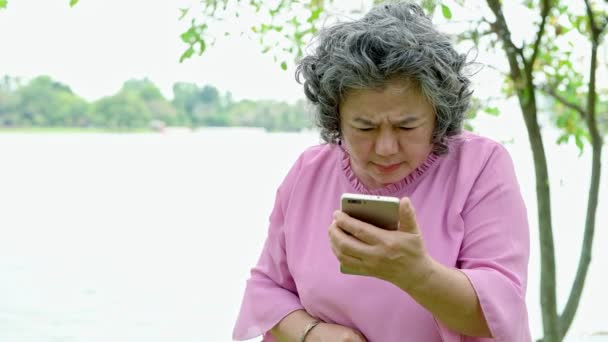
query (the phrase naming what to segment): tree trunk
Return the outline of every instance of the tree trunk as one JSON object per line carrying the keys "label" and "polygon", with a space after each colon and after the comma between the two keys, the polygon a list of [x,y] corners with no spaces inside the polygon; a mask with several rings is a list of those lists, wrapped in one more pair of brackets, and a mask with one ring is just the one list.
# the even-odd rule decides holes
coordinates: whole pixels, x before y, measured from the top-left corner
{"label": "tree trunk", "polygon": [[600,41],[600,36],[605,27],[595,27],[594,18],[590,5],[587,3],[588,18],[591,26],[591,39],[592,43],[589,87],[587,101],[587,110],[584,114],[584,118],[588,128],[593,152],[592,157],[592,165],[591,180],[589,188],[588,200],[584,236],[577,271],[564,312],[560,316],[560,342],[566,334],[573,320],[579,304],[591,260],[591,256],[595,226],[595,222],[599,192],[601,165],[602,137],[598,129],[596,118],[596,107],[597,97],[596,88],[597,56],[598,48]]}
{"label": "tree trunk", "polygon": [[540,286],[543,327],[543,342],[559,342],[559,321],[557,313],[556,296],[556,276],[554,243],[552,230],[551,211],[550,188],[546,156],[542,139],[540,127],[537,120],[537,113],[533,91],[528,83],[528,96],[524,96],[525,90],[519,97],[534,161],[536,181],[536,191],[538,208],[537,213],[538,217],[541,264],[541,273]]}

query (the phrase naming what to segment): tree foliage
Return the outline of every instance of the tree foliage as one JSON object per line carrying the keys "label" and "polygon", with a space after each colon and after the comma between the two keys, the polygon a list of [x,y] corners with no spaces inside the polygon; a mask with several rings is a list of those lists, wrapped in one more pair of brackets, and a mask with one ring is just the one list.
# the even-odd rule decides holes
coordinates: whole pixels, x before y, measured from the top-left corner
{"label": "tree foliage", "polygon": [[[0,0],[0,9],[5,9],[8,5],[8,0]],[[74,7],[79,1],[80,0],[70,0],[69,3],[70,7]]]}
{"label": "tree foliage", "polygon": [[173,87],[174,96],[171,101],[167,100],[156,85],[147,79],[126,81],[117,93],[90,103],[72,92],[69,87],[46,76],[37,77],[25,84],[21,84],[21,80],[5,76],[0,82],[0,127],[67,127],[100,128],[115,130],[147,129],[165,125],[194,127],[215,126],[244,126],[263,127],[271,131],[296,131],[312,127],[312,122],[303,100],[295,104],[264,100],[258,101],[248,100],[234,101],[230,93],[222,95],[217,88],[210,85],[199,86],[192,83],[176,83]]}

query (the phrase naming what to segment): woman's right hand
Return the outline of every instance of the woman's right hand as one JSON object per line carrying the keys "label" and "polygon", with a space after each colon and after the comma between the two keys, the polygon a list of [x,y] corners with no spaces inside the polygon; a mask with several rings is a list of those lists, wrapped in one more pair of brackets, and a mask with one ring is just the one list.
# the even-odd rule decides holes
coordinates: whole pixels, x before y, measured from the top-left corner
{"label": "woman's right hand", "polygon": [[326,323],[320,323],[310,331],[304,342],[367,342],[364,336],[359,332],[353,329],[341,325]]}

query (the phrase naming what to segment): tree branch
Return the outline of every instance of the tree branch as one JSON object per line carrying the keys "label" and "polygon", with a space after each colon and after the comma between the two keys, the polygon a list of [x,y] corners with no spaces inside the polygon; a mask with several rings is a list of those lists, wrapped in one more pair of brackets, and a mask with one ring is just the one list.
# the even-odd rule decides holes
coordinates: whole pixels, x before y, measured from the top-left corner
{"label": "tree branch", "polygon": [[559,94],[552,88],[548,86],[541,87],[543,91],[550,95],[563,105],[575,111],[580,114],[582,119],[585,120],[586,116],[586,112],[584,108],[577,104],[571,102],[564,97]]}
{"label": "tree branch", "polygon": [[532,72],[533,66],[538,55],[542,38],[544,34],[547,20],[550,10],[551,6],[550,5],[550,0],[542,0],[541,17],[541,21],[537,35],[536,40],[533,47],[533,51],[532,55],[530,59],[526,64],[527,68],[526,69],[526,73],[530,76]]}
{"label": "tree branch", "polygon": [[565,307],[563,313],[559,316],[560,337],[563,338],[571,324],[578,308],[582,294],[591,259],[591,249],[592,249],[595,226],[601,169],[602,136],[599,132],[596,117],[596,107],[597,97],[596,88],[597,56],[600,39],[601,29],[595,24],[594,15],[590,5],[589,0],[585,0],[588,18],[591,28],[591,60],[589,72],[589,78],[587,100],[587,115],[585,119],[589,132],[591,143],[593,149],[591,182],[590,183],[584,235],[582,248],[576,275]]}
{"label": "tree branch", "polygon": [[589,0],[584,0],[587,7],[587,11],[588,19],[592,28],[592,34],[591,41],[592,45],[591,50],[591,60],[589,74],[590,75],[588,85],[587,108],[588,114],[586,122],[592,139],[592,144],[596,142],[601,144],[601,136],[597,130],[596,113],[596,104],[597,100],[596,85],[596,80],[598,57],[597,55],[600,42],[600,36],[601,32],[599,27],[596,26],[593,12],[590,5]]}
{"label": "tree branch", "polygon": [[[531,75],[532,65],[528,63],[526,58],[524,54],[524,52],[522,48],[518,48],[517,51],[522,61],[524,68],[524,72],[527,77],[528,80],[531,80]],[[530,72],[527,71],[530,70]]]}
{"label": "tree branch", "polygon": [[521,82],[522,75],[521,74],[521,67],[517,59],[519,53],[519,49],[514,44],[511,38],[511,34],[502,11],[501,0],[487,0],[488,5],[496,17],[496,21],[489,24],[492,29],[503,42],[508,61],[510,66],[511,76],[515,84]]}
{"label": "tree branch", "polygon": [[595,24],[594,15],[589,0],[584,0],[585,2],[587,15],[589,20],[590,20],[590,24],[592,35],[592,39],[595,39],[596,35],[599,35],[599,32],[601,32],[600,27],[598,27],[596,23]]}
{"label": "tree branch", "polygon": [[551,201],[547,162],[540,127],[538,123],[533,74],[526,74],[527,62],[523,56],[522,49],[518,49],[513,43],[510,32],[505,19],[501,4],[504,0],[486,0],[497,20],[490,26],[502,42],[510,67],[510,75],[515,87],[528,133],[535,166],[536,184],[541,262],[540,297],[542,313],[544,340],[552,342],[558,341],[560,331],[556,295],[555,249],[554,244],[551,217]]}

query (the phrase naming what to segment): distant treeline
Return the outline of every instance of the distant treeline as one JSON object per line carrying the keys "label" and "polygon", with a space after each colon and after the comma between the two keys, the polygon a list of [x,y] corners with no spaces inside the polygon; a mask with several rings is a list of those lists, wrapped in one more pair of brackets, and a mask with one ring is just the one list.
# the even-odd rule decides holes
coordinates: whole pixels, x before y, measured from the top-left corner
{"label": "distant treeline", "polygon": [[288,103],[268,100],[258,101],[248,100],[234,101],[229,93],[222,94],[212,85],[201,86],[191,83],[176,83],[173,87],[173,99],[169,100],[164,97],[157,86],[147,79],[126,81],[122,87],[116,94],[102,98],[91,103],[74,93],[69,86],[60,83],[46,76],[37,77],[24,84],[19,79],[6,76],[0,80],[0,127],[26,128],[31,127],[75,127],[120,130],[144,129],[171,126],[203,127],[208,126],[232,126],[263,127],[271,131],[296,131],[313,126],[309,108],[303,100],[293,105]]}

